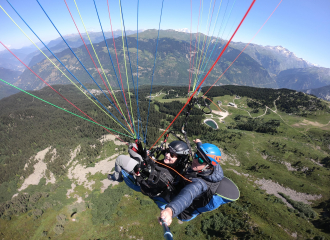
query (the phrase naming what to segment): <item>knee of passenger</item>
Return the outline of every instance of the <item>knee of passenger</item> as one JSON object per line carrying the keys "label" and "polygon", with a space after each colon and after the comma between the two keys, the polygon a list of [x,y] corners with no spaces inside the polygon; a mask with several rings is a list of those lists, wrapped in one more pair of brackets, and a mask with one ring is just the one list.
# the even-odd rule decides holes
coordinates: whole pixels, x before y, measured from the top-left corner
{"label": "knee of passenger", "polygon": [[115,167],[115,171],[120,172],[122,167],[122,157],[125,155],[120,155],[116,158]]}
{"label": "knee of passenger", "polygon": [[121,165],[122,165],[123,159],[127,158],[126,157],[125,155],[119,155],[116,159],[116,164]]}

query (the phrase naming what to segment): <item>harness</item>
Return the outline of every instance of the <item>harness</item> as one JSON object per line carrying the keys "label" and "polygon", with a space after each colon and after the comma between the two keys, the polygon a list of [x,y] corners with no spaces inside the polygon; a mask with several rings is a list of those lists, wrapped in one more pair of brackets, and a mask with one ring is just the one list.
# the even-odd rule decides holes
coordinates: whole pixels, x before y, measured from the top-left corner
{"label": "harness", "polygon": [[163,198],[170,199],[170,195],[171,196],[176,193],[176,188],[174,187],[175,183],[175,176],[170,169],[167,169],[158,165],[150,159],[147,159],[145,164],[143,168],[141,168],[140,176],[136,176],[136,183],[140,186],[142,194],[152,197],[162,196]]}
{"label": "harness", "polygon": [[[142,144],[138,141],[136,141],[138,148],[137,152],[133,151],[134,150],[129,149],[129,153],[132,158],[136,159],[136,155],[142,156],[139,162],[138,169],[138,173],[135,178],[136,178],[136,182],[140,187],[142,193],[150,197],[154,197],[162,195],[163,196],[171,196],[175,191],[174,185],[175,183],[175,178],[176,174],[170,169],[163,167],[156,163],[153,159],[154,159],[153,155],[155,151],[148,154],[144,148],[143,150]],[[160,154],[157,154],[158,158]]]}

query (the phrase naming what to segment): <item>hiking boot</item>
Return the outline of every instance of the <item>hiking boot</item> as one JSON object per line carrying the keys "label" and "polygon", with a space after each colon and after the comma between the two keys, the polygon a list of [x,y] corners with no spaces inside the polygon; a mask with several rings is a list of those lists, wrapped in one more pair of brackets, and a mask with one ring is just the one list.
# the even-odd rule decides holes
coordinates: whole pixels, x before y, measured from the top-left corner
{"label": "hiking boot", "polygon": [[112,174],[108,174],[108,179],[114,181],[122,182],[123,181],[123,177],[121,172],[115,172]]}

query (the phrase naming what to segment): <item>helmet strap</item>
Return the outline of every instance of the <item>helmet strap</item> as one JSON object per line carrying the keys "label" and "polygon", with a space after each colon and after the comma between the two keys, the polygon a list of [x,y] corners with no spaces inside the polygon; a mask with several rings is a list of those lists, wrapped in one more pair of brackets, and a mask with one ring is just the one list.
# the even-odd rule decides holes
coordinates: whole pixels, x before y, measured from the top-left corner
{"label": "helmet strap", "polygon": [[202,172],[206,170],[206,169],[209,165],[210,164],[206,164],[205,167],[200,171]]}

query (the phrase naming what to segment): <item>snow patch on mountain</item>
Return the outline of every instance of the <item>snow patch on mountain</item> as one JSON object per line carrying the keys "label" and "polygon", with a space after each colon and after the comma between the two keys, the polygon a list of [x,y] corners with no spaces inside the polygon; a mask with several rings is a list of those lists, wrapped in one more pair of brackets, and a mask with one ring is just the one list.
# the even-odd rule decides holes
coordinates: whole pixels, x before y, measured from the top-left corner
{"label": "snow patch on mountain", "polygon": [[189,28],[184,28],[180,29],[175,29],[175,31],[180,32],[189,33],[191,32],[187,29]]}

